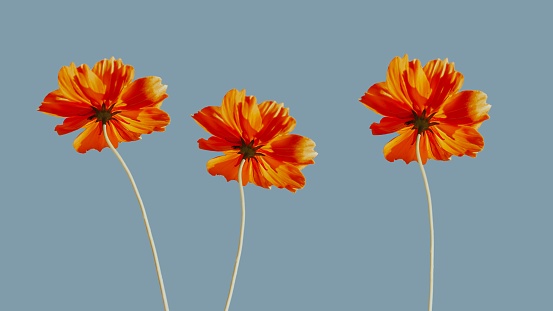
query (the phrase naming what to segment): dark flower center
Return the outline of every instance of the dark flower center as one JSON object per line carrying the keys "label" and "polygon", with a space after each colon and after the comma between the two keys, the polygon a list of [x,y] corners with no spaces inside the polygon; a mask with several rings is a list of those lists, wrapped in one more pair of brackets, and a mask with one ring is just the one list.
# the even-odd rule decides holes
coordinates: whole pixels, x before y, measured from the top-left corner
{"label": "dark flower center", "polygon": [[243,139],[242,137],[241,139],[241,145],[239,146],[232,146],[233,149],[239,149],[238,154],[242,154],[243,155],[242,159],[249,159],[254,158],[257,162],[256,156],[266,156],[263,154],[256,151],[264,146],[265,145],[259,145],[261,146],[254,147],[254,140],[247,144],[246,143]]}
{"label": "dark flower center", "polygon": [[91,120],[96,119],[96,122],[102,122],[102,125],[109,123],[109,120],[115,115],[119,113],[120,113],[120,111],[112,112],[113,109],[115,104],[113,104],[108,108],[106,108],[106,104],[104,103],[103,102],[101,109],[97,109],[96,107],[92,107],[93,111],[93,115],[92,115],[87,119]]}
{"label": "dark flower center", "polygon": [[426,116],[426,109],[423,111],[421,115],[417,115],[417,114],[413,109],[412,112],[413,116],[413,120],[406,122],[405,121],[405,125],[412,125],[411,129],[415,130],[416,129],[417,130],[417,134],[423,134],[426,130],[430,130],[431,133],[432,131],[431,126],[439,124],[438,122],[432,122],[431,120],[436,113],[436,112],[433,113],[428,116]]}

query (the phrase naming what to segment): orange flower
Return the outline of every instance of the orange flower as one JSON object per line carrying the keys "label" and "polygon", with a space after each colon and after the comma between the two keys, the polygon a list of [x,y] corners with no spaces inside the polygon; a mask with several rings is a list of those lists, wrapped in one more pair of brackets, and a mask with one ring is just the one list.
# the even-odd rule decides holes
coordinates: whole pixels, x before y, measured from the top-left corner
{"label": "orange flower", "polygon": [[467,155],[473,157],[484,148],[484,139],[477,130],[483,121],[489,118],[488,112],[491,106],[486,103],[487,95],[480,91],[469,90],[459,92],[463,82],[463,75],[455,70],[454,63],[448,63],[448,60],[431,60],[423,68],[418,60],[409,61],[407,54],[403,58],[395,57],[389,65],[386,81],[373,84],[359,101],[373,111],[384,116],[379,123],[373,123],[370,127],[374,136],[396,132],[400,134],[384,146],[385,159],[392,162],[400,158],[407,163],[416,161],[415,144],[417,134],[421,133],[420,151],[423,164],[429,159],[448,161],[452,155],[460,156]]}
{"label": "orange flower", "polygon": [[102,133],[102,125],[106,123],[108,136],[113,145],[117,147],[119,142],[126,142],[138,140],[142,134],[149,134],[155,131],[164,131],[170,120],[169,115],[160,109],[162,102],[167,97],[166,90],[167,86],[161,84],[161,78],[153,76],[146,77],[133,81],[134,70],[132,66],[123,64],[121,59],[116,60],[112,57],[98,62],[91,70],[86,64],[76,67],[74,63],[61,68],[58,75],[59,88],[46,96],[38,110],[47,114],[65,118],[63,124],[58,125],[54,128],[60,136],[82,128],[85,130],[76,137],[73,145],[77,152],[84,153],[92,148],[99,151],[108,146]]}
{"label": "orange flower", "polygon": [[249,182],[268,189],[273,185],[279,188],[285,188],[292,192],[302,188],[305,184],[305,178],[300,170],[309,164],[313,164],[317,154],[314,150],[315,144],[311,139],[299,135],[289,134],[294,128],[296,123],[294,119],[289,116],[289,109],[273,101],[265,101],[258,105],[254,96],[246,96],[245,90],[239,91],[232,89],[224,97],[221,107],[215,106],[207,106],[192,116],[196,122],[212,135],[209,139],[198,139],[200,149],[223,152],[225,154],[207,161],[207,170],[212,175],[222,175],[228,180],[238,180],[238,167],[242,159],[246,159],[243,171],[243,186]]}

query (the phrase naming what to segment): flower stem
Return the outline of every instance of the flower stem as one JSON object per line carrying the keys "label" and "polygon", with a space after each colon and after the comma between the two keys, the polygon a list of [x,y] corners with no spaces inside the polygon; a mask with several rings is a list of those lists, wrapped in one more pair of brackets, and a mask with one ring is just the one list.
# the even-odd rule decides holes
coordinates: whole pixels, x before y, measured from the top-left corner
{"label": "flower stem", "polygon": [[430,191],[426,174],[421,160],[420,151],[420,142],[421,134],[418,134],[416,141],[416,153],[417,159],[424,183],[428,204],[428,213],[430,229],[430,278],[429,276],[430,283],[428,303],[428,311],[432,311],[433,299],[434,267],[434,230],[432,208],[432,203]]}
{"label": "flower stem", "polygon": [[113,146],[107,134],[106,125],[105,123],[102,128],[103,130],[104,137],[108,145],[115,155],[123,167],[130,181],[138,201],[142,214],[148,237],[152,252],[157,275],[164,308],[165,311],[169,311],[169,308],[164,285],[163,279],[159,262],[155,245],[153,237],[144,205],[139,192],[132,175],[130,171],[122,158],[118,152]]}
{"label": "flower stem", "polygon": [[225,307],[224,311],[228,311],[230,306],[231,301],[235,283],[239,265],[241,256],[243,242],[245,223],[245,200],[243,187],[242,182],[242,172],[244,164],[246,160],[244,158],[240,163],[239,167],[238,176],[238,182],[240,191],[241,207],[241,220],[239,240],[237,253],[233,271],[232,277]]}

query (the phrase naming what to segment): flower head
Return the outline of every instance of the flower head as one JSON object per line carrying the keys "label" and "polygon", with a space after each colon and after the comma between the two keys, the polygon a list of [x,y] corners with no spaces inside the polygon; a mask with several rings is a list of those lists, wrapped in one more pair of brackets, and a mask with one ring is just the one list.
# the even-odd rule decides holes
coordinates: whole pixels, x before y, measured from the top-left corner
{"label": "flower head", "polygon": [[60,69],[58,76],[59,89],[48,94],[44,99],[38,110],[47,114],[65,118],[63,124],[58,125],[54,128],[60,136],[82,128],[85,130],[76,137],[73,145],[77,152],[84,153],[91,149],[95,149],[99,151],[108,146],[102,133],[102,125],[106,124],[108,136],[115,148],[119,142],[126,142],[138,140],[142,134],[149,134],[155,131],[164,131],[170,120],[169,115],[160,108],[164,99],[168,96],[166,92],[167,86],[161,84],[161,78],[153,76],[145,77],[132,81],[134,76],[134,68],[129,65],[124,65],[121,59],[112,58],[99,61],[91,70],[86,64],[76,67],[74,63]]}
{"label": "flower head", "polygon": [[477,130],[482,123],[489,118],[488,112],[491,106],[486,103],[487,95],[480,91],[472,90],[460,91],[463,81],[463,75],[455,70],[454,65],[446,60],[432,60],[422,67],[420,61],[416,59],[409,62],[407,54],[403,58],[395,57],[389,65],[386,81],[377,83],[369,88],[359,101],[373,111],[384,116],[379,122],[371,125],[372,134],[379,135],[396,132],[400,134],[384,146],[384,156],[389,162],[401,159],[408,163],[416,159],[415,144],[417,134],[421,134],[421,156],[423,164],[429,159],[448,161],[452,155],[460,156],[467,155],[473,157],[484,148],[484,139]]}
{"label": "flower head", "polygon": [[197,123],[213,136],[207,139],[198,139],[200,149],[223,152],[224,155],[212,159],[207,162],[207,170],[212,175],[222,175],[228,180],[238,180],[238,168],[242,159],[246,160],[243,171],[243,186],[249,182],[268,189],[273,185],[279,188],[285,188],[293,192],[305,186],[305,178],[300,170],[309,164],[313,164],[317,154],[314,150],[315,144],[311,139],[298,135],[289,133],[294,129],[296,122],[289,114],[288,108],[273,101],[265,101],[258,105],[254,96],[246,96],[245,90],[239,91],[232,89],[225,95],[221,106],[207,106],[192,116]]}

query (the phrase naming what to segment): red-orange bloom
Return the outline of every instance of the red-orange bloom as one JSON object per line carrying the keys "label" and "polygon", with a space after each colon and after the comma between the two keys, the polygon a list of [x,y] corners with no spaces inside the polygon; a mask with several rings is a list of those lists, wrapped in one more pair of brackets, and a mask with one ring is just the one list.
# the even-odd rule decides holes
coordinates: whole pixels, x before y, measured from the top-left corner
{"label": "red-orange bloom", "polygon": [[153,76],[145,77],[132,81],[134,76],[134,68],[129,65],[124,65],[121,59],[112,58],[99,61],[91,70],[86,64],[76,67],[74,63],[60,69],[58,76],[59,89],[48,94],[44,99],[38,110],[47,114],[65,118],[63,124],[58,125],[54,128],[60,136],[82,128],[85,130],[76,137],[73,145],[77,152],[84,153],[91,149],[95,149],[99,151],[108,146],[102,132],[102,125],[106,123],[108,136],[113,145],[117,148],[119,142],[126,142],[138,140],[142,134],[149,134],[155,131],[164,131],[170,120],[169,115],[160,108],[164,99],[168,96],[166,92],[167,86],[161,84],[161,78]]}
{"label": "red-orange bloom", "polygon": [[491,106],[486,103],[487,95],[480,91],[471,90],[459,91],[464,80],[463,75],[455,70],[454,63],[448,63],[448,60],[432,60],[422,67],[420,61],[416,59],[409,62],[407,54],[403,58],[395,57],[389,65],[386,81],[373,84],[359,101],[373,111],[384,116],[379,123],[373,123],[370,127],[374,136],[396,132],[400,134],[384,146],[384,154],[387,161],[403,160],[407,163],[416,161],[415,144],[417,134],[421,133],[420,151],[423,164],[429,159],[448,161],[452,155],[460,156],[467,155],[473,157],[484,148],[484,139],[477,130],[482,123],[489,118],[488,112]]}
{"label": "red-orange bloom", "polygon": [[221,106],[207,106],[192,116],[196,122],[212,135],[209,139],[198,139],[200,149],[223,152],[225,154],[207,161],[207,170],[212,175],[222,175],[228,180],[238,180],[238,168],[242,159],[246,159],[243,170],[243,186],[249,182],[268,189],[273,185],[279,188],[285,188],[293,192],[305,186],[305,178],[300,170],[309,164],[313,164],[317,154],[314,150],[315,144],[311,139],[295,134],[289,134],[294,128],[296,123],[294,119],[289,116],[289,109],[273,101],[265,101],[258,105],[254,96],[246,96],[245,90],[239,91],[232,89],[225,95]]}

